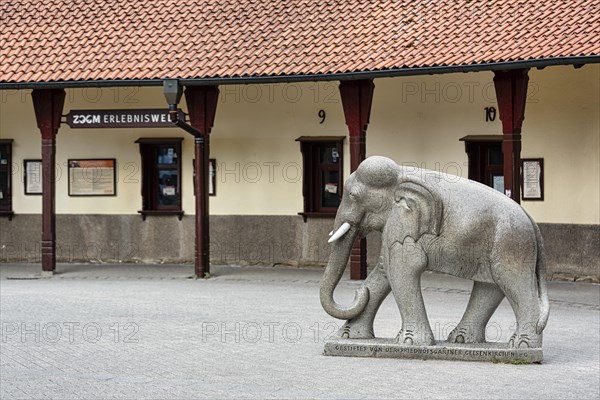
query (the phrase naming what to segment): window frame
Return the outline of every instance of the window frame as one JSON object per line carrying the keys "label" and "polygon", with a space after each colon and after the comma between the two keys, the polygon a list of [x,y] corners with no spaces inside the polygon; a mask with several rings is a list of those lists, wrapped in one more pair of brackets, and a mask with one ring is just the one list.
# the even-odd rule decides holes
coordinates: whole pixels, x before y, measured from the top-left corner
{"label": "window frame", "polygon": [[6,195],[6,204],[0,204],[0,217],[6,217],[11,221],[14,215],[13,206],[13,184],[12,179],[13,171],[13,152],[12,145],[14,141],[13,139],[0,139],[0,147],[7,149],[6,154],[7,154],[6,163],[4,164],[0,163],[0,171],[6,172],[6,192],[5,194],[3,190],[3,197]]}
{"label": "window frame", "polygon": [[[322,171],[334,171],[338,172],[338,184],[337,195],[341,201],[343,191],[344,175],[343,177],[344,167],[343,146],[346,136],[303,136],[296,139],[300,144],[303,161],[303,212],[297,213],[303,216],[305,223],[308,216],[320,218],[335,217],[338,207],[325,207],[321,203],[324,187],[324,182],[322,182]],[[335,147],[339,155],[339,161],[335,164],[324,164],[320,162],[320,150],[327,147]]]}
{"label": "window frame", "polygon": [[489,158],[489,150],[493,147],[499,147],[501,152],[503,151],[502,146],[503,135],[468,135],[458,140],[465,142],[465,151],[468,157],[468,178],[486,185],[493,188],[493,176],[504,176],[504,170],[503,163],[492,165]]}
{"label": "window frame", "polygon": [[[141,168],[141,185],[142,209],[138,211],[144,219],[149,215],[177,215],[180,220],[182,219],[184,212],[182,208],[183,193],[182,176],[182,146],[183,138],[140,138],[134,142],[140,144]],[[161,171],[176,171],[178,177],[176,186],[177,204],[171,205],[162,205],[158,203],[158,198],[160,186],[158,182],[159,175]],[[174,148],[177,155],[177,162],[172,164],[158,164],[158,151],[162,148]]]}

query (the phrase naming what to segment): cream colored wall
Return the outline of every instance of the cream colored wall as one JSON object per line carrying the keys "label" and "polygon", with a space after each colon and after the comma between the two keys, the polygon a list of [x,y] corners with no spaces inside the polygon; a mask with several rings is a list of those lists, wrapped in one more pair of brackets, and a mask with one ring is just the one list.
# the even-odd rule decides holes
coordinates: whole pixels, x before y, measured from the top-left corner
{"label": "cream colored wall", "polygon": [[[217,159],[217,196],[210,199],[211,214],[293,215],[303,210],[300,144],[294,140],[300,136],[345,136],[347,133],[336,82],[326,83],[316,83],[232,86],[220,88],[220,98],[214,128],[211,135],[211,156]],[[323,124],[319,123],[318,113],[320,109],[326,110],[326,118]]]}
{"label": "cream colored wall", "polygon": [[531,71],[530,79],[539,85],[538,101],[528,103],[523,128],[523,144],[522,157],[544,157],[545,189],[545,198],[543,202],[523,202],[526,209],[537,219],[544,222],[594,224],[600,224],[600,65],[596,64],[577,69],[570,67],[559,67]]}
{"label": "cream colored wall", "polygon": [[[210,199],[211,214],[293,215],[302,210],[301,156],[296,138],[300,136],[346,136],[347,132],[336,82],[320,83],[231,86],[222,86],[215,124],[211,137],[211,156],[217,159],[217,196]],[[544,202],[523,202],[524,207],[540,222],[599,223],[600,126],[599,83],[600,65],[589,65],[577,70],[571,67],[555,67],[530,71],[530,91],[523,128],[523,157],[543,157],[545,162],[546,198]],[[460,136],[501,133],[501,121],[485,122],[484,107],[496,106],[492,72],[377,79],[370,123],[367,136],[367,155],[386,155],[401,163],[467,176],[467,159]],[[133,142],[140,137],[183,137],[183,207],[186,213],[194,213],[192,182],[193,141],[190,135],[177,129],[73,130],[63,124],[58,135],[57,159],[61,172],[57,184],[57,213],[134,214],[141,208],[138,145]],[[13,207],[16,213],[41,213],[41,197],[23,195],[22,159],[40,157],[40,137],[28,92],[0,92],[0,137],[14,138],[14,158],[15,166]],[[118,184],[116,197],[78,198],[67,196],[66,162],[67,158],[117,158]],[[68,91],[65,110],[92,108],[161,108],[166,106],[160,88],[106,88]],[[348,140],[345,144],[345,177],[349,174]],[[319,124],[318,112],[322,108],[328,115],[323,124]]]}
{"label": "cream colored wall", "polygon": [[[302,211],[302,198],[301,155],[296,138],[305,135],[333,135],[344,136],[346,132],[341,108],[337,94],[337,83],[306,83],[302,84],[222,87],[211,143],[211,157],[217,158],[217,196],[210,198],[211,214],[288,215]],[[134,214],[141,208],[140,185],[141,174],[139,148],[135,141],[141,137],[183,137],[183,208],[186,213],[194,214],[194,205],[192,179],[193,173],[194,144],[191,136],[180,129],[71,129],[63,123],[57,137],[57,188],[56,213],[77,214]],[[17,214],[41,213],[41,196],[24,195],[23,180],[23,160],[40,158],[40,134],[35,122],[30,91],[0,91],[0,138],[14,138],[13,209]],[[72,109],[151,108],[164,108],[166,104],[160,88],[91,88],[67,90],[64,115]],[[117,158],[117,197],[69,197],[66,163],[69,158]],[[318,112],[321,108],[327,112],[326,124],[319,124]],[[185,100],[181,105],[185,110]]]}
{"label": "cream colored wall", "polygon": [[501,134],[501,125],[498,118],[493,122],[485,122],[484,107],[494,106],[495,99],[491,73],[476,73],[379,79],[375,81],[375,94],[367,137],[367,155],[384,155],[394,159],[399,163],[435,170],[455,175],[468,176],[467,158],[464,148],[464,143],[458,140],[465,135],[486,135]]}
{"label": "cream colored wall", "polygon": [[[25,91],[0,91],[0,137],[14,139],[12,146],[13,153],[12,200],[13,210],[18,213],[41,213],[41,196],[24,196],[23,177],[23,159],[40,159],[41,137],[37,128],[29,93]],[[58,182],[63,178],[58,175]]]}
{"label": "cream colored wall", "polygon": [[[531,70],[527,104],[522,131],[522,158],[544,157],[545,201],[522,201],[523,206],[539,222],[593,224],[600,224],[600,65],[595,64],[576,69],[570,66]],[[463,143],[458,139],[465,135],[482,135],[501,134],[502,128],[499,118],[492,122],[485,122],[484,107],[497,107],[491,72],[475,73],[380,79],[376,80],[375,96],[368,133],[367,155],[386,155],[401,163],[417,164],[426,168],[467,176],[467,159]]]}
{"label": "cream colored wall", "polygon": [[[56,213],[67,214],[134,214],[141,208],[140,185],[140,158],[138,145],[134,143],[137,138],[156,136],[161,137],[176,136],[185,137],[184,153],[189,152],[192,140],[185,134],[176,129],[70,129],[66,124],[62,124],[57,137],[56,169],[57,173],[56,191]],[[35,121],[30,91],[2,93],[0,130],[2,137],[14,138],[13,208],[16,213],[41,213],[41,196],[24,195],[23,180],[23,159],[41,159],[41,137]],[[151,108],[163,108],[165,103],[159,88],[90,88],[88,89],[68,89],[65,102],[64,115],[72,109]],[[117,162],[117,197],[68,197],[68,186],[67,160],[73,158],[115,158]],[[188,170],[183,176],[191,177]]]}

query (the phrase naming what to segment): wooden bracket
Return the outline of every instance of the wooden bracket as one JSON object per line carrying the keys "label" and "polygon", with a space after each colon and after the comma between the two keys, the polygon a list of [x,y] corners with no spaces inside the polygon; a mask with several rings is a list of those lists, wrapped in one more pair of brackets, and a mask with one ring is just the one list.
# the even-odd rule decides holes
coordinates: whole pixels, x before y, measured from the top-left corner
{"label": "wooden bracket", "polygon": [[520,164],[521,142],[521,131],[524,118],[528,84],[528,69],[517,69],[506,71],[495,71],[494,82],[499,110],[499,114],[502,124],[503,132],[504,180],[505,193],[515,201],[520,204]]}

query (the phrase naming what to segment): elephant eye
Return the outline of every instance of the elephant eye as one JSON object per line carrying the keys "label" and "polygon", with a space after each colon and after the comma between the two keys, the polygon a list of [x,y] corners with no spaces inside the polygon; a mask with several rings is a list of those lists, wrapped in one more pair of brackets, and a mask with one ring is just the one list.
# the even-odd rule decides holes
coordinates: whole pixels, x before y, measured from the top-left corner
{"label": "elephant eye", "polygon": [[349,194],[349,198],[353,201],[358,201],[359,198],[361,193],[354,192],[350,192]]}
{"label": "elephant eye", "polygon": [[358,186],[354,186],[349,192],[349,198],[354,201],[355,201],[360,198],[363,193],[364,189],[360,186],[356,185]]}

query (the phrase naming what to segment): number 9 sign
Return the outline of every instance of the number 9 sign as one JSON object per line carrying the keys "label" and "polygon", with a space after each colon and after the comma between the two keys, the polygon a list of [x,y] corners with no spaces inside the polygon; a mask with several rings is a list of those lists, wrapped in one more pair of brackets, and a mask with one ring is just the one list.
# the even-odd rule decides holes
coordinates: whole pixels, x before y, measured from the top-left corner
{"label": "number 9 sign", "polygon": [[321,109],[318,113],[318,117],[321,119],[319,123],[322,124],[323,124],[326,118],[326,114],[325,110]]}

